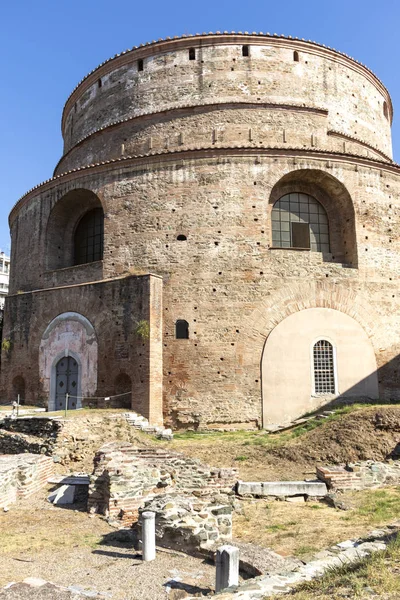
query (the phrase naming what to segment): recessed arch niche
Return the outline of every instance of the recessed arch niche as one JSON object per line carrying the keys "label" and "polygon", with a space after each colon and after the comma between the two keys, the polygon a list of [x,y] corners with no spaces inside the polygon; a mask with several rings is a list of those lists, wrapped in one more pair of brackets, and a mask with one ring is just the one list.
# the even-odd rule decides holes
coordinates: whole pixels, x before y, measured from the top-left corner
{"label": "recessed arch niche", "polygon": [[49,411],[55,410],[57,365],[62,357],[73,357],[78,363],[79,376],[77,382],[76,397],[80,400],[76,402],[76,408],[81,407],[81,398],[94,396],[97,388],[98,352],[98,344],[95,330],[91,322],[81,314],[74,312],[67,312],[59,315],[50,322],[43,333],[39,349],[39,371],[40,377],[43,382],[43,391],[49,397],[48,407]]}
{"label": "recessed arch niche", "polygon": [[[378,383],[376,359],[372,344],[367,334],[358,322],[350,316],[335,309],[318,307],[302,310],[294,313],[283,320],[271,331],[265,343],[261,362],[262,382],[262,402],[263,426],[275,424],[284,424],[326,405],[339,400],[350,399],[366,400],[378,399]],[[314,377],[313,350],[316,340],[328,340],[335,350],[335,375],[337,382],[334,394],[315,394]]]}
{"label": "recessed arch niche", "polygon": [[75,232],[82,220],[84,216],[95,211],[100,212],[104,216],[103,208],[100,200],[94,192],[81,188],[79,189],[71,190],[59,199],[54,206],[49,216],[46,229],[45,256],[45,264],[46,270],[55,270],[73,266],[76,264],[75,255]]}
{"label": "recessed arch niche", "polygon": [[327,172],[316,169],[299,169],[286,174],[273,186],[269,200],[269,220],[270,224],[273,205],[284,196],[291,193],[299,193],[311,196],[324,208],[328,217],[329,227],[330,254],[324,254],[324,260],[339,262],[354,267],[358,266],[357,246],[354,205],[351,196],[344,184]]}

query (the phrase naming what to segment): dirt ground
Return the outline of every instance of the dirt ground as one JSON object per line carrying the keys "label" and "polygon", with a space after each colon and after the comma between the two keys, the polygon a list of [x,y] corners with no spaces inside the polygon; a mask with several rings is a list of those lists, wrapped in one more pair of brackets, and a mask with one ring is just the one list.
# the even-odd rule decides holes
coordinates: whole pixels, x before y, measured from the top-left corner
{"label": "dirt ground", "polygon": [[207,562],[175,552],[159,551],[155,562],[143,563],[141,558],[129,544],[122,544],[112,539],[115,532],[101,517],[93,516],[74,507],[70,509],[55,507],[46,501],[47,494],[45,489],[35,496],[10,506],[9,512],[0,511],[0,588],[11,581],[21,581],[28,577],[38,577],[66,587],[73,585],[101,593],[115,600],[160,600],[175,597],[171,590],[185,589],[193,593],[209,592],[214,587],[215,567]]}
{"label": "dirt ground", "polygon": [[[289,432],[280,434],[268,434],[264,432],[239,432],[178,434],[171,445],[173,449],[184,452],[209,464],[238,468],[240,479],[250,481],[260,481],[311,478],[315,473],[315,465],[320,464],[336,464],[370,459],[383,460],[395,453],[400,441],[400,406],[382,405],[384,406],[358,407],[346,409],[323,421],[312,421]],[[307,427],[313,428],[307,431]]]}

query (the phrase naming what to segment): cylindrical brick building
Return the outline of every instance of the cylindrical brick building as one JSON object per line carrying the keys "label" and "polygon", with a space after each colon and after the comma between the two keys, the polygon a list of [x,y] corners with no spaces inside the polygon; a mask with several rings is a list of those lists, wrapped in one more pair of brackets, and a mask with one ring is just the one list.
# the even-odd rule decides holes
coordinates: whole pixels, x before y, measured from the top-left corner
{"label": "cylindrical brick building", "polygon": [[368,68],[344,54],[309,41],[261,34],[220,33],[161,40],[122,53],[100,65],[79,84],[68,99],[62,117],[64,152],[51,179],[33,189],[17,202],[10,215],[12,245],[10,294],[6,304],[2,366],[3,393],[10,398],[20,392],[28,403],[41,402],[51,409],[62,408],[68,391],[71,409],[80,406],[83,400],[128,393],[120,399],[158,424],[164,421],[178,427],[254,427],[286,422],[331,403],[382,398],[395,400],[400,396],[398,346],[400,323],[397,274],[400,269],[399,214],[400,170],[392,160],[391,139],[392,104],[386,88]]}

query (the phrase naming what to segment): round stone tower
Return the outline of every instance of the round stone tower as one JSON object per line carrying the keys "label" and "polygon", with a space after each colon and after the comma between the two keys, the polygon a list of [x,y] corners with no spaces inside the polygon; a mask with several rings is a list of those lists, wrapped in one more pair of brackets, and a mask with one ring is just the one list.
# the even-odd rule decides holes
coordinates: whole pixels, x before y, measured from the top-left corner
{"label": "round stone tower", "polygon": [[12,397],[15,381],[25,378],[26,400],[61,409],[66,391],[77,400],[71,409],[96,399],[117,397],[158,424],[163,420],[180,427],[258,427],[284,423],[323,406],[340,402],[400,398],[397,374],[400,325],[397,273],[400,269],[399,238],[399,167],[392,162],[391,137],[392,104],[386,88],[368,68],[342,53],[309,41],[261,34],[221,33],[160,40],[137,47],[106,61],[82,80],[65,103],[62,119],[64,151],[52,178],[27,193],[13,208],[10,219],[12,241],[11,296],[7,299],[2,371],[4,393]]}

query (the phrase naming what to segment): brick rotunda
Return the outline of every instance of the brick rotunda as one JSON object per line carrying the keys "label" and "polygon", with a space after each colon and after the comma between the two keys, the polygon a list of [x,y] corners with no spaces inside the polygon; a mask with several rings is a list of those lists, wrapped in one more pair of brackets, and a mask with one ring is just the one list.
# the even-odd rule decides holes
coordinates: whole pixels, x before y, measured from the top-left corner
{"label": "brick rotunda", "polygon": [[157,424],[166,423],[178,427],[258,427],[285,422],[338,401],[399,398],[400,296],[398,280],[400,269],[399,213],[400,169],[392,160],[391,139],[392,103],[386,88],[368,68],[346,55],[313,42],[265,34],[224,32],[161,40],[136,47],[103,63],[80,82],[67,101],[61,118],[65,150],[51,178],[23,195],[9,214],[12,242],[10,295],[6,303],[2,357],[2,393],[9,400],[19,393],[24,401],[61,409],[68,392],[70,409],[128,391],[111,402],[130,406]]}

